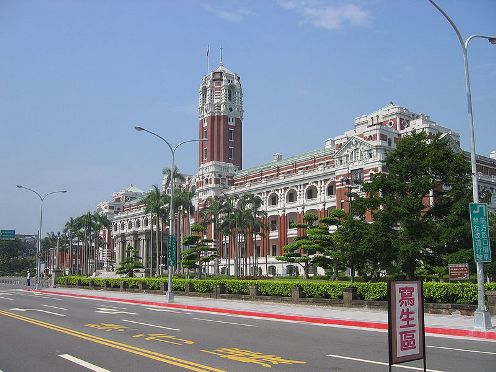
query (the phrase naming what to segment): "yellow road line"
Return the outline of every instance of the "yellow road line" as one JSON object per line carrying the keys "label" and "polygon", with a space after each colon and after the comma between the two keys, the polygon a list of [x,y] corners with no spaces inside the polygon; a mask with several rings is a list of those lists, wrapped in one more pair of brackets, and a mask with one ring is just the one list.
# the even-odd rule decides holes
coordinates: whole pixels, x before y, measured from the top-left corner
{"label": "yellow road line", "polygon": [[10,312],[0,310],[0,314],[42,327],[66,334],[110,347],[145,357],[151,359],[184,368],[190,370],[200,372],[208,371],[211,372],[226,372],[223,370],[174,357],[126,344],[92,335],[56,325]]}

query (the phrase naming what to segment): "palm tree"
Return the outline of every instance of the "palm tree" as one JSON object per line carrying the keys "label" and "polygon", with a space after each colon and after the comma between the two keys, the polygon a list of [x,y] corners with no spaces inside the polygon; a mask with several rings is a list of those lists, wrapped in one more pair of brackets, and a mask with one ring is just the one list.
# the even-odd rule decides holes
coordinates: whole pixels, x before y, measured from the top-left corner
{"label": "palm tree", "polygon": [[[240,271],[242,262],[241,242],[242,237],[245,244],[245,253],[246,251],[246,238],[248,229],[250,225],[250,210],[246,208],[248,204],[244,198],[239,199],[235,196],[234,198],[226,196],[226,202],[224,208],[224,212],[221,224],[221,230],[228,231],[232,239],[234,239],[234,275],[238,277],[240,276]],[[244,273],[246,273],[247,265],[246,256],[245,258],[245,266]]]}
{"label": "palm tree", "polygon": [[73,263],[72,248],[73,238],[77,230],[76,222],[74,218],[72,216],[65,224],[63,231],[68,237],[69,239],[69,274],[73,275]]}
{"label": "palm tree", "polygon": [[[223,199],[223,204],[221,214],[220,226],[220,230],[224,237],[229,237],[229,243],[234,240],[234,266],[235,276],[238,272],[237,267],[237,239],[235,239],[237,225],[236,221],[234,203],[235,202],[234,198],[224,194]],[[231,275],[230,266],[231,254],[230,243],[227,252],[227,259],[229,263],[227,267],[227,275]]]}
{"label": "palm tree", "polygon": [[263,225],[261,219],[265,214],[265,212],[260,210],[262,204],[262,200],[259,196],[252,194],[245,195],[245,199],[249,207],[249,213],[250,211],[249,220],[249,224],[252,224],[250,229],[253,235],[253,272],[256,277],[258,274],[258,254],[256,244],[256,236],[258,233],[261,237],[263,235],[262,231]]}
{"label": "palm tree", "polygon": [[91,217],[91,226],[94,232],[94,249],[95,271],[98,267],[98,253],[101,243],[105,244],[105,242],[102,242],[100,238],[100,232],[104,229],[109,229],[111,225],[111,222],[105,214],[101,214],[95,211]]}
{"label": "palm tree", "polygon": [[[225,198],[216,196],[207,198],[206,203],[205,209],[203,211],[207,222],[212,222],[212,237],[215,245],[217,249],[216,253],[219,258],[221,255],[222,237],[223,235],[219,228],[220,221],[221,215],[225,208]],[[214,274],[217,275],[219,274],[219,261],[220,260],[216,259],[214,265]]]}
{"label": "palm tree", "polygon": [[[149,213],[155,215],[155,219],[157,223],[156,236],[156,244],[155,248],[156,256],[156,274],[158,275],[159,270],[160,258],[159,256],[160,252],[160,245],[162,240],[160,237],[160,231],[161,233],[160,224],[161,218],[165,216],[164,205],[168,203],[168,197],[162,195],[157,185],[153,185],[151,190],[146,196],[144,200],[145,204],[145,213]],[[153,257],[152,252],[150,252],[151,262],[151,270],[153,270]],[[153,219],[152,217],[151,227],[153,233]]]}
{"label": "palm tree", "polygon": [[181,173],[179,171],[177,167],[178,166],[174,166],[174,170],[172,172],[170,168],[165,168],[162,170],[162,174],[166,177],[165,188],[167,188],[170,186],[170,182],[172,178],[171,173],[174,177],[175,182],[178,181],[184,182],[185,180],[185,176]]}
{"label": "palm tree", "polygon": [[91,246],[90,248],[91,240],[91,220],[92,220],[90,212],[88,212],[76,218],[76,223],[78,230],[78,235],[79,239],[83,241],[82,251],[80,255],[81,257],[81,271],[80,269],[82,275],[88,275],[90,270],[90,264],[89,260],[91,256],[90,254]]}
{"label": "palm tree", "polygon": [[[174,205],[177,212],[179,228],[178,232],[179,232],[177,241],[181,242],[180,243],[180,248],[177,254],[177,262],[181,263],[182,240],[185,234],[184,229],[184,217],[189,221],[191,213],[193,213],[194,209],[192,202],[192,200],[195,194],[194,187],[182,187],[174,191]],[[188,230],[188,234],[190,233]]]}

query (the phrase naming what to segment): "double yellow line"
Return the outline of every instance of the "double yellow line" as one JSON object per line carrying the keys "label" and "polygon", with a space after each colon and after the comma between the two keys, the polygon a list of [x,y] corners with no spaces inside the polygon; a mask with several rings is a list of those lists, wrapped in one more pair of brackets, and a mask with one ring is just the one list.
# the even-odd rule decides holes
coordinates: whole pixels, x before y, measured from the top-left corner
{"label": "double yellow line", "polygon": [[193,371],[202,372],[226,372],[223,370],[177,358],[159,353],[149,350],[140,348],[130,345],[99,337],[49,323],[6,311],[0,310],[0,315],[2,315],[16,319],[42,327],[83,339],[112,348],[117,349],[141,356],[161,362],[180,367]]}

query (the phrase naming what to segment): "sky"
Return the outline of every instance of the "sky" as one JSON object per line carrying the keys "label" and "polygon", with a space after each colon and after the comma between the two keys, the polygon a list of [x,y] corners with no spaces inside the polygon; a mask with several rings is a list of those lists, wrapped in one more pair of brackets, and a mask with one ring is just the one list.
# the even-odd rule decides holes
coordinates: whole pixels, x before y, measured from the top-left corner
{"label": "sky", "polygon": [[[37,234],[40,202],[34,193],[16,188],[19,183],[43,194],[64,188],[68,193],[47,196],[43,205],[43,233],[61,231],[67,219],[95,210],[97,203],[111,199],[112,193],[134,185],[146,191],[154,184],[161,185],[161,169],[171,166],[170,152],[164,143],[145,133],[132,129],[137,124],[158,133],[173,144],[198,136],[198,89],[207,68],[206,50],[209,45],[210,69],[219,67],[219,51],[222,46],[224,65],[241,76],[244,100],[243,141],[243,167],[247,168],[270,161],[274,152],[289,156],[323,147],[325,140],[352,129],[355,117],[373,112],[392,101],[413,111],[428,114],[435,121],[460,133],[463,147],[469,149],[466,99],[462,49],[454,31],[438,11],[426,0],[134,0],[0,0],[0,229],[15,229],[18,234]],[[496,148],[496,46],[480,38],[470,43],[469,52],[477,153],[487,155]],[[496,0],[436,0],[454,21],[465,38],[473,34],[496,35]],[[197,145],[183,145],[176,154],[176,162],[181,172],[191,174],[197,171]]]}

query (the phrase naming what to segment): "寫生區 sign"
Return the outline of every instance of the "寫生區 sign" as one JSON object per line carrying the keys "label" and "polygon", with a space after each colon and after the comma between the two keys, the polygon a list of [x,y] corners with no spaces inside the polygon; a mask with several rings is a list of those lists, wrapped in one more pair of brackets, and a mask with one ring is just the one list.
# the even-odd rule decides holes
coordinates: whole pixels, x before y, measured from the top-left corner
{"label": "\u5beb\u751f\u5340 sign", "polygon": [[389,350],[389,365],[391,365],[419,359],[424,359],[424,371],[425,369],[425,340],[423,298],[423,290],[422,281],[388,281],[388,328]]}

